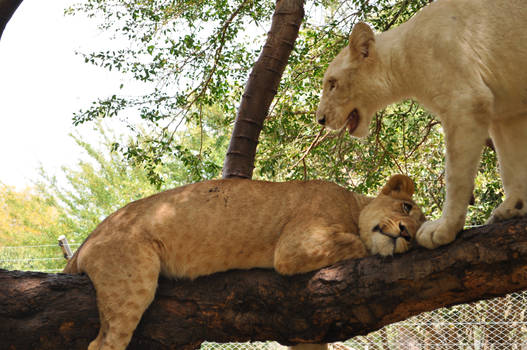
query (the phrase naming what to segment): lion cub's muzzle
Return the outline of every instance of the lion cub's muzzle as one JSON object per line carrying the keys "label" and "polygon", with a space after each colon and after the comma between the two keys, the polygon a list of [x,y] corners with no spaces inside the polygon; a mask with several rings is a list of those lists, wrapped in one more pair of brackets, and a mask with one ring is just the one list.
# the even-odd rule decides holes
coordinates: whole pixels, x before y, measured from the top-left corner
{"label": "lion cub's muzzle", "polygon": [[407,228],[403,224],[399,224],[399,232],[397,233],[391,233],[383,230],[380,226],[381,225],[376,225],[372,230],[373,232],[377,232],[388,237],[393,239],[402,238],[408,242],[409,242],[413,239],[412,238]]}
{"label": "lion cub's muzzle", "polygon": [[381,255],[392,255],[405,252],[411,249],[414,245],[414,241],[413,236],[410,232],[408,228],[402,223],[391,223],[389,224],[381,225],[377,225],[371,230],[374,232],[381,235],[381,236],[386,237],[385,244],[387,244],[381,253]]}

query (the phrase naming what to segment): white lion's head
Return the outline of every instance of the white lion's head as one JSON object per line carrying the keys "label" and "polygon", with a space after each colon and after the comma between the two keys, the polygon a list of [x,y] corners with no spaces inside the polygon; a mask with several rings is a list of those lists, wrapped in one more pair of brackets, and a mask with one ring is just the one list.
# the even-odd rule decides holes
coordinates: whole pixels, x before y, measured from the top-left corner
{"label": "white lion's head", "polygon": [[364,138],[368,133],[369,125],[375,112],[382,107],[382,99],[380,95],[387,88],[381,73],[381,67],[375,45],[375,36],[372,30],[367,24],[360,22],[353,27],[349,43],[334,59],[328,66],[323,79],[323,90],[317,113],[317,121],[330,129],[339,129],[346,127],[351,135]]}

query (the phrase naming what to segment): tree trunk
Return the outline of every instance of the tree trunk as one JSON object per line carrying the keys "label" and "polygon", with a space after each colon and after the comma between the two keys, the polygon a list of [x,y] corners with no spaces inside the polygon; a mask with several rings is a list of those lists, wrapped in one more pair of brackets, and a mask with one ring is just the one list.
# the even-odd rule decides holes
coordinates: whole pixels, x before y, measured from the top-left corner
{"label": "tree trunk", "polygon": [[7,24],[18,7],[21,4],[22,0],[0,0],[0,40],[1,38],[4,30]]}
{"label": "tree trunk", "polygon": [[303,0],[278,0],[276,6],[267,40],[258,59],[252,69],[242,97],[224,164],[223,173],[224,178],[238,177],[243,178],[251,178],[254,166],[255,155],[259,137],[265,119],[268,113],[270,105],[277,92],[280,80],[294,46],[304,14]]}
{"label": "tree trunk", "polygon": [[[417,249],[393,258],[369,257],[363,259],[346,261],[315,272],[288,277],[282,276],[270,270],[231,271],[197,279],[176,281],[161,279],[155,301],[145,314],[128,349],[196,349],[204,340],[221,342],[236,341],[276,340],[284,344],[304,342],[334,342],[365,334],[422,312],[446,306],[499,296],[512,292],[527,289],[527,218],[468,230],[452,244],[435,250]],[[95,337],[98,329],[98,320],[94,289],[86,276],[23,272],[12,272],[1,270],[0,278],[0,349],[34,350],[43,349],[85,349],[89,341]]]}

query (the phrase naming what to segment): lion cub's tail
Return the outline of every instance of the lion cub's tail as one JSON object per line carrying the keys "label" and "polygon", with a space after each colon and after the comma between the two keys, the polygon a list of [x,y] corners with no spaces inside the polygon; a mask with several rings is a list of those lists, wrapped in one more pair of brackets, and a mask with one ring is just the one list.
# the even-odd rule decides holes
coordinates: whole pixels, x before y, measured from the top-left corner
{"label": "lion cub's tail", "polygon": [[71,259],[68,260],[67,264],[64,269],[62,273],[75,274],[81,273],[81,272],[78,267],[77,264],[78,253],[80,249],[78,249],[74,254]]}
{"label": "lion cub's tail", "polygon": [[84,246],[85,244],[91,236],[90,234],[82,243],[77,249],[73,255],[68,261],[67,264],[63,270],[63,273],[74,274],[80,274],[84,272],[79,268],[78,263],[78,257],[79,253]]}

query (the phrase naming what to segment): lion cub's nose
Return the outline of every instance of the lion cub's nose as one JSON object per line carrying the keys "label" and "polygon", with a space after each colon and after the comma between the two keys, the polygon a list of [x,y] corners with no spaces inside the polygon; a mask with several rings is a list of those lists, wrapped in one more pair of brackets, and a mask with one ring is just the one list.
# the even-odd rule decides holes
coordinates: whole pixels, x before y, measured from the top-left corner
{"label": "lion cub's nose", "polygon": [[411,239],[410,233],[409,232],[407,228],[403,224],[399,224],[400,234],[400,236],[404,238],[406,241],[410,241]]}
{"label": "lion cub's nose", "polygon": [[324,125],[325,125],[326,121],[326,116],[324,115],[320,116],[319,115],[318,122],[319,124]]}

